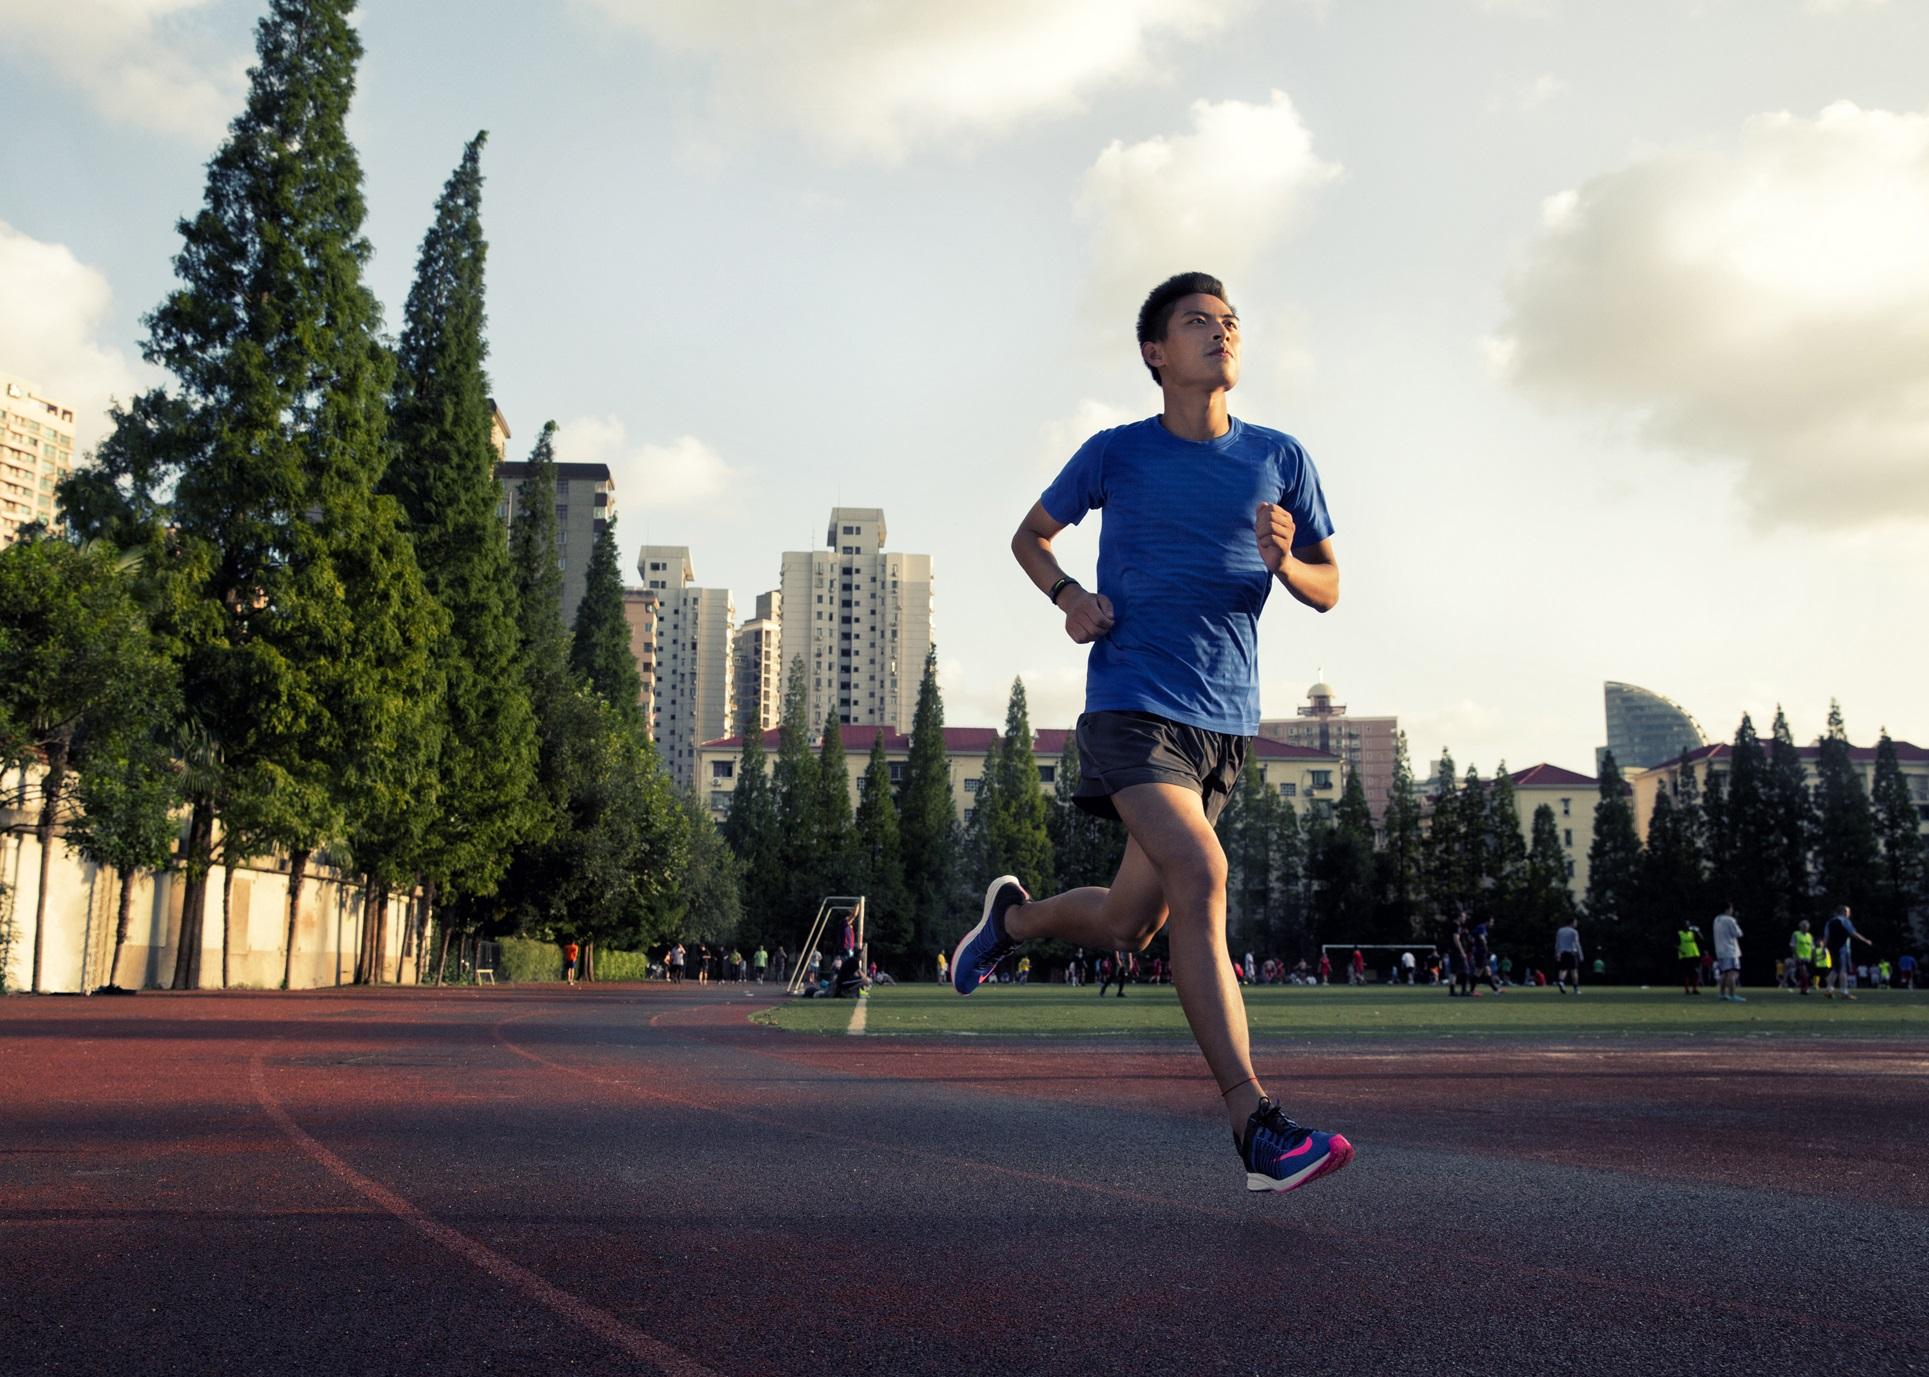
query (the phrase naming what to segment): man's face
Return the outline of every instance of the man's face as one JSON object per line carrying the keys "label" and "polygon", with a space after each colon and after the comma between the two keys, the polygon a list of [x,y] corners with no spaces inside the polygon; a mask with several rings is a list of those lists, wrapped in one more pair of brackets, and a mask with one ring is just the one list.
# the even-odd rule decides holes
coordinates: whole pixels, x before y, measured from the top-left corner
{"label": "man's face", "polygon": [[1174,307],[1164,339],[1142,344],[1144,361],[1161,371],[1162,386],[1233,388],[1238,383],[1240,363],[1240,335],[1238,317],[1224,300],[1208,294],[1194,294],[1181,299]]}

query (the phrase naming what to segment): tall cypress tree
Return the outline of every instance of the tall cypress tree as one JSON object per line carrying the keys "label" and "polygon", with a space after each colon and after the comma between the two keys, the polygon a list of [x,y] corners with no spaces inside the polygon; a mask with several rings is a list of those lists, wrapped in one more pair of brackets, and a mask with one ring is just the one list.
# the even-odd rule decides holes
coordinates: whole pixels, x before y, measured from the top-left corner
{"label": "tall cypress tree", "polygon": [[1929,856],[1920,833],[1919,810],[1900,765],[1894,743],[1885,728],[1879,738],[1874,776],[1873,799],[1881,848],[1880,882],[1876,904],[1879,919],[1897,939],[1907,942],[1920,941],[1922,936],[1911,924],[1912,911],[1929,902]]}
{"label": "tall cypress tree", "polygon": [[562,618],[564,584],[560,558],[559,524],[556,513],[557,474],[554,453],[555,421],[544,424],[531,453],[528,473],[519,486],[515,520],[510,535],[511,566],[521,658],[534,709],[540,718],[547,703],[564,692],[569,676],[570,637]]}
{"label": "tall cypress tree", "polygon": [[1429,898],[1444,929],[1450,930],[1458,913],[1472,910],[1477,877],[1468,872],[1465,835],[1468,827],[1452,755],[1444,750],[1434,782],[1435,793],[1430,826],[1425,838],[1425,868]]}
{"label": "tall cypress tree", "polygon": [[[117,417],[135,486],[157,493],[173,478],[168,548],[194,588],[168,617],[182,648],[184,695],[211,738],[220,774],[255,780],[265,836],[292,851],[291,918],[308,850],[349,830],[404,826],[409,809],[436,810],[439,672],[430,661],[442,615],[424,589],[395,504],[374,494],[389,458],[386,404],[393,372],[376,301],[361,279],[369,256],[358,162],[345,127],[361,45],[349,22],[350,0],[273,0],[257,29],[257,58],[245,106],[208,168],[205,207],[180,225],[179,286],[148,318],[144,356],[176,377],[170,400],[142,399]],[[194,984],[217,791],[210,786],[193,798],[186,900],[174,984]]]}
{"label": "tall cypress tree", "polygon": [[1396,935],[1395,941],[1418,937],[1422,934],[1421,912],[1425,883],[1425,863],[1420,804],[1417,796],[1404,731],[1395,735],[1393,778],[1382,820],[1383,846],[1376,857],[1383,930]]}
{"label": "tall cypress tree", "polygon": [[849,767],[842,737],[841,721],[835,704],[830,704],[822,727],[815,779],[814,824],[818,842],[823,888],[828,892],[843,894],[857,893],[863,881],[863,869],[859,861],[850,790]]}
{"label": "tall cypress tree", "polygon": [[1635,890],[1624,927],[1623,960],[1630,969],[1655,977],[1664,974],[1673,957],[1675,936],[1684,920],[1704,925],[1716,908],[1726,903],[1730,896],[1711,893],[1704,862],[1688,809],[1677,802],[1676,791],[1664,788],[1657,792]]}
{"label": "tall cypress tree", "polygon": [[1126,840],[1123,826],[1118,821],[1100,818],[1088,813],[1074,802],[1081,769],[1075,733],[1068,732],[1056,767],[1049,823],[1057,882],[1063,888],[1110,885],[1122,859]]}
{"label": "tall cypress tree", "polygon": [[895,960],[916,959],[911,944],[913,931],[908,888],[905,883],[900,829],[885,750],[886,727],[876,727],[856,816],[856,833],[863,892],[867,897],[868,939],[885,957]]}
{"label": "tall cypress tree", "polygon": [[1765,858],[1775,849],[1780,829],[1771,804],[1766,756],[1749,714],[1744,713],[1732,744],[1730,768],[1718,808],[1723,824],[1717,855],[1722,873],[1718,876],[1745,929],[1751,923],[1770,926],[1778,920],[1783,905]]}
{"label": "tall cypress tree", "polygon": [[784,879],[778,919],[780,932],[800,930],[808,923],[824,893],[824,851],[818,831],[818,763],[810,748],[809,698],[803,659],[798,655],[789,666],[780,724],[779,753],[773,772],[773,789],[779,822],[780,858]]}
{"label": "tall cypress tree", "polygon": [[619,721],[635,730],[642,731],[641,680],[631,645],[629,623],[625,615],[616,533],[616,518],[612,515],[597,534],[587,572],[585,593],[578,606],[570,647],[570,666],[609,705]]}
{"label": "tall cypress tree", "polygon": [[446,678],[442,713],[447,730],[438,767],[445,805],[427,820],[423,867],[431,884],[422,915],[440,898],[457,901],[494,893],[515,846],[537,823],[531,796],[535,772],[536,726],[521,668],[506,535],[495,513],[498,501],[486,360],[484,270],[487,250],[480,219],[480,155],[487,134],[477,133],[444,187],[420,251],[406,310],[389,421],[395,452],[381,486],[402,504],[426,586],[449,616],[449,630],[434,652]]}
{"label": "tall cypress tree", "polygon": [[[1826,732],[1819,746],[1818,775],[1814,797],[1816,818],[1815,845],[1816,876],[1820,897],[1830,910],[1838,903],[1849,903],[1855,913],[1875,914],[1881,883],[1881,864],[1876,813],[1852,756],[1838,702],[1831,701]],[[1898,935],[1884,930],[1879,922],[1871,939],[1883,944]]]}
{"label": "tall cypress tree", "polygon": [[1010,692],[1004,733],[997,747],[994,766],[997,776],[995,807],[987,820],[992,845],[985,878],[1002,873],[1016,874],[1032,893],[1049,894],[1055,889],[1052,851],[1047,823],[1047,806],[1036,764],[1026,696],[1022,680],[1015,678]]}
{"label": "tall cypress tree", "polygon": [[[1486,798],[1487,841],[1484,851],[1488,879],[1491,883],[1493,915],[1506,925],[1503,930],[1511,940],[1517,937],[1516,926],[1524,917],[1527,862],[1529,856],[1528,839],[1523,835],[1513,780],[1503,760],[1497,768]],[[1529,940],[1527,948],[1538,955],[1538,949]]]}
{"label": "tall cypress tree", "polygon": [[1308,924],[1306,845],[1296,808],[1289,800],[1279,799],[1273,813],[1274,824],[1268,848],[1271,878],[1267,909],[1267,946],[1285,960],[1311,956],[1311,935]]}
{"label": "tall cypress tree", "polygon": [[1550,960],[1555,931],[1574,916],[1576,907],[1568,881],[1566,854],[1561,842],[1559,826],[1552,807],[1544,803],[1537,806],[1531,821],[1532,838],[1527,850],[1510,926],[1504,935],[1513,950],[1525,953],[1531,962]]}
{"label": "tall cypress tree", "polygon": [[763,941],[784,939],[776,924],[777,905],[783,889],[779,824],[761,733],[753,729],[745,732],[723,835],[739,863],[742,880],[742,902],[746,940]]}
{"label": "tall cypress tree", "polygon": [[958,931],[955,893],[958,871],[959,828],[944,737],[944,711],[937,678],[936,646],[928,648],[921,678],[905,775],[899,799],[901,831],[915,918],[915,940],[920,964],[940,946],[948,947]]}
{"label": "tall cypress tree", "polygon": [[1771,826],[1766,846],[1757,861],[1773,889],[1775,919],[1789,928],[1808,915],[1812,904],[1812,879],[1810,861],[1815,842],[1816,824],[1814,805],[1803,766],[1784,713],[1778,705],[1769,746],[1766,796]]}
{"label": "tall cypress tree", "polygon": [[1216,825],[1228,862],[1228,924],[1231,937],[1239,950],[1271,951],[1268,917],[1273,881],[1272,847],[1278,802],[1264,782],[1256,757],[1248,756],[1240,779]]}
{"label": "tall cypress tree", "polygon": [[1612,752],[1605,752],[1602,761],[1592,843],[1590,849],[1586,910],[1602,947],[1626,955],[1631,939],[1625,930],[1634,914],[1641,860],[1641,848],[1628,791]]}

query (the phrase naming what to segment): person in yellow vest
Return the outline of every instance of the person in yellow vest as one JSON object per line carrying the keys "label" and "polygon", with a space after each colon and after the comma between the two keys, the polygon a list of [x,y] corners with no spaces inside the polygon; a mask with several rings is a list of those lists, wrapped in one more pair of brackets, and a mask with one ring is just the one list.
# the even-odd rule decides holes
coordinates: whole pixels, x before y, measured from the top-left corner
{"label": "person in yellow vest", "polygon": [[946,984],[949,980],[949,966],[947,953],[941,950],[937,953],[937,984]]}
{"label": "person in yellow vest", "polygon": [[1692,923],[1684,923],[1677,933],[1677,954],[1681,969],[1684,985],[1684,994],[1698,995],[1700,991],[1701,952],[1698,929]]}
{"label": "person in yellow vest", "polygon": [[1833,964],[1831,955],[1826,944],[1821,942],[1814,942],[1812,947],[1814,976],[1815,981],[1827,994]]}
{"label": "person in yellow vest", "polygon": [[1803,919],[1791,937],[1791,958],[1793,966],[1794,982],[1800,994],[1806,997],[1810,992],[1815,952],[1815,944],[1808,920]]}
{"label": "person in yellow vest", "polygon": [[1017,971],[1017,983],[1023,985],[1028,984],[1029,976],[1031,969],[1031,960],[1029,956],[1022,956],[1018,962]]}

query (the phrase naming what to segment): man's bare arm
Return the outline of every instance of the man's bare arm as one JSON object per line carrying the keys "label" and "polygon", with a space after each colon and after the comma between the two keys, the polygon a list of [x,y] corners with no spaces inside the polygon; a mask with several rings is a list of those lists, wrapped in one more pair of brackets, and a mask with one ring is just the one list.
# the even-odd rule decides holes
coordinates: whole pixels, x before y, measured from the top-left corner
{"label": "man's bare arm", "polygon": [[[1012,539],[1011,546],[1015,557],[1027,576],[1043,594],[1065,574],[1052,549],[1052,540],[1066,525],[1055,520],[1039,501],[1026,515]],[[1077,643],[1085,644],[1109,632],[1113,624],[1113,610],[1108,598],[1073,584],[1061,590],[1056,605],[1064,613],[1067,634]]]}
{"label": "man's bare arm", "polygon": [[1329,537],[1314,544],[1295,547],[1276,575],[1295,599],[1319,612],[1329,611],[1338,603],[1340,590],[1339,568],[1332,542]]}

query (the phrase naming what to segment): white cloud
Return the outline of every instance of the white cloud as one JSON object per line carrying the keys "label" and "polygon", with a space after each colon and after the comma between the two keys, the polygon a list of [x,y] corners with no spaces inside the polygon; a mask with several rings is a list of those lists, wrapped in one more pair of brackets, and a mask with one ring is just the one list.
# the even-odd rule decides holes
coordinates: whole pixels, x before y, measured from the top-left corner
{"label": "white cloud", "polygon": [[1115,301],[1175,272],[1196,270],[1236,279],[1297,222],[1317,189],[1341,176],[1344,169],[1315,155],[1312,138],[1286,93],[1275,90],[1266,104],[1197,101],[1191,108],[1191,131],[1129,144],[1114,140],[1084,174],[1077,200],[1080,213],[1091,222],[1098,293]]}
{"label": "white cloud", "polygon": [[75,411],[78,448],[90,450],[106,431],[106,413],[111,399],[127,400],[139,387],[143,373],[124,353],[100,340],[101,327],[108,315],[113,295],[107,279],[98,269],[83,263],[64,245],[41,242],[0,221],[0,365],[44,388],[49,397],[70,404]]}
{"label": "white cloud", "polygon": [[1539,75],[1532,80],[1507,90],[1491,99],[1488,106],[1490,113],[1531,113],[1565,93],[1569,87],[1565,81],[1553,73],[1547,72]]}
{"label": "white cloud", "polygon": [[1748,120],[1736,145],[1658,151],[1547,202],[1541,233],[1506,284],[1507,320],[1487,351],[1517,385],[1544,398],[1633,414],[1649,438],[1688,455],[1739,464],[1741,499],[1760,523],[1840,528],[1893,518],[1929,520],[1929,254],[1929,115],[1872,111],[1838,102],[1813,119],[1773,113]]}
{"label": "white cloud", "polygon": [[80,91],[111,121],[199,141],[213,141],[239,106],[239,91],[247,60],[232,52],[218,52],[192,22],[211,0],[0,0],[0,31],[7,34],[8,57],[53,72]]}
{"label": "white cloud", "polygon": [[1135,410],[1088,398],[1083,399],[1071,415],[1054,419],[1040,428],[1040,447],[1034,471],[1047,482],[1056,475],[1084,442],[1097,432],[1138,420],[1157,410],[1156,393],[1151,390],[1148,374],[1148,403]]}
{"label": "white cloud", "polygon": [[578,0],[581,4],[671,50],[698,56],[712,64],[713,100],[719,117],[746,115],[762,122],[799,127],[835,155],[897,160],[916,144],[1007,128],[1020,119],[1077,111],[1087,93],[1114,83],[1150,80],[1160,73],[1157,44],[1166,39],[1193,40],[1220,30],[1246,0],[983,0],[973,4],[879,3],[874,0]]}
{"label": "white cloud", "polygon": [[725,499],[735,490],[743,476],[703,441],[687,434],[664,443],[630,444],[623,421],[613,416],[577,418],[557,427],[556,450],[560,462],[600,462],[609,465],[617,486],[619,516],[625,506],[653,511],[695,508]]}

